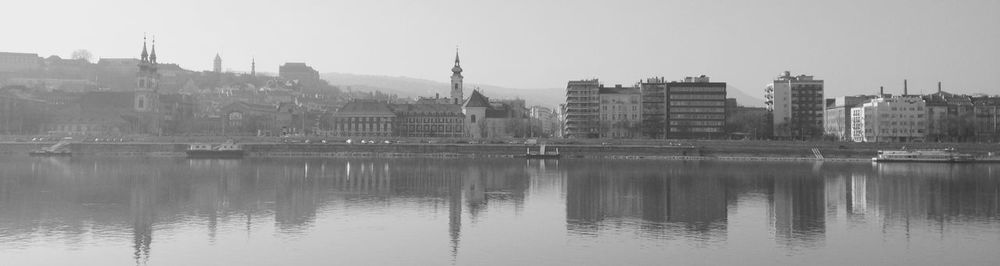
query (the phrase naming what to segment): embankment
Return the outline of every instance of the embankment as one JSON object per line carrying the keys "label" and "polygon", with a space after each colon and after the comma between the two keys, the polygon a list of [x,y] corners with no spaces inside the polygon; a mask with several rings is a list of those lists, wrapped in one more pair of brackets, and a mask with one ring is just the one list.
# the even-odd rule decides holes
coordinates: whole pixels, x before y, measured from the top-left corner
{"label": "embankment", "polygon": [[[672,143],[660,145],[648,145],[612,144],[607,145],[581,144],[565,144],[549,145],[548,149],[559,149],[565,158],[661,159],[714,159],[737,160],[816,160],[821,158],[825,160],[868,160],[880,149],[899,149],[903,144],[894,143],[850,143],[826,142],[757,141],[690,141],[682,143]],[[353,144],[256,143],[245,143],[244,147],[249,157],[514,157],[525,154],[527,146],[514,144]],[[183,156],[188,144],[172,143],[74,143],[69,146],[75,155],[120,156]],[[904,144],[911,148],[938,148],[953,147],[963,152],[978,154],[1000,151],[1000,144],[935,143]],[[52,144],[40,143],[9,142],[0,144],[0,154],[26,154],[30,151]]]}

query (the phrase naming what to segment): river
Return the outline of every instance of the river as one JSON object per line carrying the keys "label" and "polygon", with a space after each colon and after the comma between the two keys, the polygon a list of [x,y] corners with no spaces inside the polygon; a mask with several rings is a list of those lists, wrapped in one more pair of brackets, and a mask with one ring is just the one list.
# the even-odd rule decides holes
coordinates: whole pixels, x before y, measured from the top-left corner
{"label": "river", "polygon": [[0,265],[585,265],[848,265],[867,264],[948,265],[997,265],[1000,257],[1000,164],[878,164],[864,163],[600,160],[527,161],[523,159],[277,159],[211,160],[129,157],[39,158],[0,156]]}

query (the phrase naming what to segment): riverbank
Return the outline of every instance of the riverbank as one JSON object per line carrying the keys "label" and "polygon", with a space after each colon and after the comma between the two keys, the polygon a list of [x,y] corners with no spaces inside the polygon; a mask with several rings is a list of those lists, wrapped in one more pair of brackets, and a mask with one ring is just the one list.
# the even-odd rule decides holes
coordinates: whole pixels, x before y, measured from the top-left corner
{"label": "riverbank", "polygon": [[[647,142],[641,144],[627,143],[567,143],[549,142],[548,150],[558,149],[564,158],[647,159],[674,160],[783,160],[868,161],[881,149],[898,149],[904,146],[915,149],[954,148],[965,153],[980,154],[1000,151],[1000,145],[977,143],[860,143],[781,141],[674,141]],[[318,143],[244,142],[243,147],[249,157],[373,157],[377,158],[422,157],[461,157],[465,158],[514,157],[523,155],[529,146],[522,144],[412,143],[374,144]],[[183,157],[189,143],[153,142],[95,143],[81,142],[68,145],[74,156],[148,156]],[[23,154],[52,144],[52,142],[0,142],[0,154]]]}

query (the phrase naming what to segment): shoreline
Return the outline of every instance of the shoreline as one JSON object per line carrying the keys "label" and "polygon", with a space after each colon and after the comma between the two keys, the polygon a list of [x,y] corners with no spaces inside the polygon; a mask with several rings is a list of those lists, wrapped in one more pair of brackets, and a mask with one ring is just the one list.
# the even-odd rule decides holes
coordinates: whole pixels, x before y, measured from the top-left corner
{"label": "shoreline", "polygon": [[[697,141],[692,145],[582,145],[548,144],[550,149],[559,149],[565,159],[655,160],[707,161],[803,161],[826,162],[869,162],[876,152],[875,147],[860,148],[856,147],[845,148],[842,143],[750,142],[744,143],[728,141]],[[316,144],[292,143],[243,143],[247,158],[522,158],[530,145],[516,144],[437,144],[415,143],[385,144],[352,144],[338,143]],[[186,157],[187,144],[146,142],[136,143],[73,143],[68,146],[75,156],[109,156]],[[53,143],[0,142],[0,154],[28,156],[29,151],[44,147]],[[984,145],[980,144],[975,152],[996,151],[1000,146],[994,144]]]}

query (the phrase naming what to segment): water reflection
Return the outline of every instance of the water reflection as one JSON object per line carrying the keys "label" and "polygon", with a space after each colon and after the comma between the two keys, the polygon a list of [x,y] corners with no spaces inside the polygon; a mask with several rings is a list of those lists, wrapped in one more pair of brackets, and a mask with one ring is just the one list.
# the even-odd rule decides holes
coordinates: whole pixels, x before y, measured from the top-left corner
{"label": "water reflection", "polygon": [[[532,220],[540,214],[526,214],[527,205],[554,202],[564,206],[564,228],[567,235],[594,238],[627,233],[651,241],[681,240],[696,243],[726,243],[733,230],[760,230],[733,220],[735,213],[749,213],[766,220],[773,243],[784,248],[822,247],[835,226],[877,224],[887,236],[899,230],[908,238],[912,229],[942,233],[950,226],[983,225],[995,228],[1000,210],[1000,185],[994,165],[884,164],[873,165],[840,163],[604,161],[569,160],[557,161],[430,159],[355,159],[203,160],[123,158],[32,158],[10,157],[0,161],[0,250],[60,241],[71,248],[83,248],[102,241],[116,242],[121,232],[131,235],[132,259],[138,265],[154,260],[159,235],[202,226],[205,240],[213,244],[225,225],[236,224],[250,239],[256,229],[287,236],[303,236],[332,224],[320,222],[322,217],[413,210],[430,214],[446,212],[446,219],[435,220],[448,229],[439,235],[449,248],[448,256],[453,263],[463,255],[463,241],[470,241],[462,232],[497,217],[489,214],[510,214],[517,219]],[[483,232],[496,238],[513,232]],[[504,227],[527,231],[531,224]],[[379,236],[385,241],[393,241],[395,236]]]}

